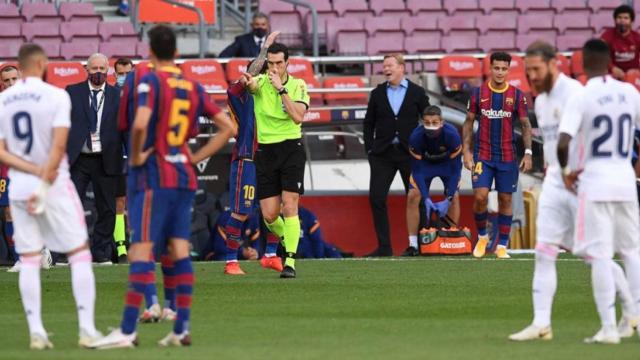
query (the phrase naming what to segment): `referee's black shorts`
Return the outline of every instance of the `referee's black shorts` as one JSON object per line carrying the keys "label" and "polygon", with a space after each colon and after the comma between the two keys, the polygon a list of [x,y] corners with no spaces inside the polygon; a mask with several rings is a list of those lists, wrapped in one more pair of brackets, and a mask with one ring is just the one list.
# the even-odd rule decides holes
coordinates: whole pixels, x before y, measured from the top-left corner
{"label": "referee's black shorts", "polygon": [[257,191],[259,200],[281,195],[283,191],[293,192],[303,194],[304,192],[304,178],[306,155],[301,139],[294,139],[272,144],[259,144],[258,150],[255,157],[257,180]]}

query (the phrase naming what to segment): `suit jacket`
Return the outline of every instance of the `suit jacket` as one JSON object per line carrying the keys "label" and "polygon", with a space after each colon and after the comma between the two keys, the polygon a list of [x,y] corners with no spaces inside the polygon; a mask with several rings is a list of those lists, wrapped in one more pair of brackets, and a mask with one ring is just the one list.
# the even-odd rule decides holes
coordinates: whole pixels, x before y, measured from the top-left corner
{"label": "suit jacket", "polygon": [[379,84],[371,93],[368,104],[367,112],[364,120],[363,133],[365,145],[365,149],[368,154],[374,155],[383,153],[389,147],[390,147],[395,136],[397,135],[403,148],[408,152],[408,142],[411,134],[418,124],[422,112],[429,104],[429,98],[426,94],[424,89],[415,83],[408,81],[407,91],[397,116],[393,113],[387,94],[387,82]]}
{"label": "suit jacket", "polygon": [[248,33],[236,37],[233,43],[223,50],[219,55],[220,58],[243,57],[255,58],[259,53],[260,49],[257,45],[255,41],[253,33]]}
{"label": "suit jacket", "polygon": [[[105,97],[100,124],[100,138],[102,150],[102,156],[104,171],[109,175],[119,175],[123,173],[124,160],[123,159],[123,135],[118,131],[117,122],[120,95],[120,91],[116,88],[106,83],[105,88]],[[74,164],[80,154],[82,149],[85,144],[90,132],[90,119],[89,115],[92,110],[89,103],[90,93],[90,89],[87,80],[79,83],[67,86],[66,90],[70,96],[72,105],[71,116],[71,128],[69,134],[67,146],[67,153],[70,166]]]}

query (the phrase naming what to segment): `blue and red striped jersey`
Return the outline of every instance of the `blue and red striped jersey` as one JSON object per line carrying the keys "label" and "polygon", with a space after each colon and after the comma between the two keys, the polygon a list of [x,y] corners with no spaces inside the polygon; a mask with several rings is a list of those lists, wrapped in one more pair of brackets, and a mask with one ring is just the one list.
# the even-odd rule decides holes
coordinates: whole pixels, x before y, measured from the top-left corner
{"label": "blue and red striped jersey", "polygon": [[509,162],[516,161],[516,139],[514,131],[514,119],[522,118],[527,116],[527,101],[523,92],[517,88],[508,84],[504,90],[496,91],[490,87],[489,81],[473,90],[468,105],[468,111],[474,113],[479,124],[474,143],[474,156],[476,160]]}
{"label": "blue and red striped jersey", "polygon": [[253,96],[241,85],[237,83],[230,86],[227,91],[228,97],[228,106],[231,119],[237,124],[238,128],[236,139],[232,154],[232,160],[240,158],[253,160],[258,147]]}
{"label": "blue and red striped jersey", "polygon": [[118,122],[118,129],[123,132],[128,131],[133,123],[137,106],[137,101],[138,97],[136,89],[142,78],[150,72],[153,71],[153,64],[149,62],[138,63],[133,71],[128,74],[125,80],[125,83],[122,88],[119,107]]}
{"label": "blue and red striped jersey", "polygon": [[184,78],[178,68],[172,66],[163,68],[150,72],[141,79],[137,87],[138,107],[148,107],[152,109],[152,114],[147,129],[147,136],[144,146],[144,150],[154,146],[154,151],[144,165],[130,169],[130,181],[136,189],[162,188],[195,190],[197,186],[197,180],[194,168],[191,163],[191,154],[187,143],[189,138],[197,136],[199,130],[198,117],[205,116],[210,118],[222,111],[210,101],[202,86],[198,83]]}

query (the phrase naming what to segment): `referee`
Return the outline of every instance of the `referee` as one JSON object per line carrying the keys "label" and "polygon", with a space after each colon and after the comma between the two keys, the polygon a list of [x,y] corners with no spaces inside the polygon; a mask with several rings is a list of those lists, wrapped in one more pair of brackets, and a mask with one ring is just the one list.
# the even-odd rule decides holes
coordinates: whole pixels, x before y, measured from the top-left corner
{"label": "referee", "polygon": [[254,96],[254,107],[258,139],[258,150],[255,157],[258,192],[260,207],[268,230],[284,241],[286,256],[285,265],[280,278],[295,278],[295,257],[300,237],[300,221],[298,215],[298,204],[300,196],[304,191],[303,185],[306,156],[301,140],[301,125],[310,100],[304,80],[295,78],[287,73],[288,59],[288,48],[280,43],[274,43],[267,49],[267,59],[268,69],[267,73],[253,77],[245,72],[240,81]]}

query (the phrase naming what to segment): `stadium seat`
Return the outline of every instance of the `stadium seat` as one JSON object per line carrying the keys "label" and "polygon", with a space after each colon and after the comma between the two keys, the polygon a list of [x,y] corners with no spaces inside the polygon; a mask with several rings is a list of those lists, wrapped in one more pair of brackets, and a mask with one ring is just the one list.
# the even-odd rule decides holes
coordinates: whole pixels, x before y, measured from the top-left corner
{"label": "stadium seat", "polygon": [[336,49],[337,41],[336,43],[338,33],[342,32],[351,31],[364,31],[364,27],[362,19],[336,18],[334,19],[328,19],[326,27],[327,27],[327,49],[329,53],[334,53]]}
{"label": "stadium seat", "polygon": [[139,41],[136,46],[136,52],[138,57],[143,59],[147,59],[149,56],[149,44],[145,42]]}
{"label": "stadium seat", "polygon": [[460,91],[468,89],[471,87],[478,86],[482,80],[482,67],[480,61],[471,56],[459,55],[447,55],[438,62],[437,74],[442,80],[444,89],[447,91]]}
{"label": "stadium seat", "polygon": [[441,28],[445,35],[461,35],[474,33],[477,34],[478,30],[476,24],[475,18],[468,16],[461,15],[457,16],[453,16],[441,18],[438,21],[438,26]]}
{"label": "stadium seat", "polygon": [[59,14],[67,21],[77,20],[90,21],[96,22],[96,24],[102,20],[102,16],[97,14],[92,3],[86,2],[61,2],[59,8]]}
{"label": "stadium seat", "polygon": [[99,33],[102,37],[103,41],[122,40],[131,40],[131,42],[135,42],[139,40],[138,35],[133,27],[132,23],[128,21],[122,22],[103,22],[99,23],[98,29]]}
{"label": "stadium seat", "polygon": [[563,55],[558,53],[556,56],[557,65],[559,70],[563,73],[568,76],[571,76],[571,62],[567,57]]}
{"label": "stadium seat", "polygon": [[88,42],[95,43],[97,48],[97,45],[100,41],[100,37],[98,31],[98,24],[91,21],[73,21],[71,22],[65,22],[60,24],[60,33],[64,38],[66,42],[70,42],[73,40],[78,44],[81,42]]}
{"label": "stadium seat", "polygon": [[314,71],[313,67],[311,63],[308,59],[304,58],[289,58],[289,62],[287,70],[291,74],[296,77],[305,79],[310,78],[314,76]]}
{"label": "stadium seat", "polygon": [[447,53],[455,53],[476,52],[480,52],[481,50],[478,45],[477,38],[475,35],[461,34],[463,35],[446,35],[441,38],[441,44]]}
{"label": "stadium seat", "polygon": [[541,32],[543,33],[532,32],[534,33],[521,35],[521,34],[516,35],[516,46],[519,51],[525,51],[528,46],[534,42],[538,40],[542,40],[547,42],[555,47],[556,45],[556,33],[549,33]]}
{"label": "stadium seat", "polygon": [[386,16],[382,16],[380,17],[376,17],[369,19],[366,23],[366,29],[369,35],[373,35],[379,31],[401,31],[400,21],[400,17]]}
{"label": "stadium seat", "polygon": [[583,0],[551,0],[551,7],[556,9],[557,13],[571,14],[580,15],[587,17],[592,11],[588,5],[587,7],[587,2]]}
{"label": "stadium seat", "polygon": [[[327,19],[332,18],[337,18],[338,14],[333,8],[330,2],[325,0],[307,0],[308,3],[314,5],[318,14],[318,34],[326,34],[326,23]],[[300,13],[302,18],[305,25],[305,29],[306,33],[311,34],[312,32],[312,19],[311,12],[305,8],[299,7],[297,8]]]}
{"label": "stadium seat", "polygon": [[500,50],[503,51],[517,51],[515,40],[515,34],[506,32],[502,34],[496,33],[484,35],[480,35],[477,40],[478,41],[478,45],[483,51],[487,52]]}
{"label": "stadium seat", "polygon": [[0,23],[5,24],[14,24],[19,26],[25,19],[20,14],[18,8],[15,4],[11,3],[2,3],[0,6]]}
{"label": "stadium seat", "polygon": [[[612,14],[615,8],[620,5],[621,1],[603,0],[589,0],[588,5],[591,10],[596,13],[602,12],[608,14],[611,20],[613,20]],[[638,9],[638,6],[634,6],[635,9]]]}
{"label": "stadium seat", "polygon": [[625,78],[625,81],[633,85],[640,91],[640,70],[634,69],[627,71]]}
{"label": "stadium seat", "polygon": [[530,94],[531,90],[527,77],[525,73],[517,73],[519,72],[512,73],[510,72],[507,78],[507,82],[511,85],[521,90],[526,94]]}
{"label": "stadium seat", "polygon": [[407,9],[411,11],[414,16],[422,12],[429,13],[437,13],[441,14],[446,15],[445,11],[440,0],[436,1],[412,0],[406,0],[406,5]]}
{"label": "stadium seat", "polygon": [[369,13],[374,14],[369,9],[366,0],[333,0],[333,9],[337,12],[339,16],[344,17],[347,12],[352,14],[357,13]]}
{"label": "stadium seat", "polygon": [[[518,73],[521,74],[525,74],[525,66],[523,58],[515,54],[511,54],[512,60],[510,64],[510,68],[509,73],[512,74]],[[484,76],[490,76],[490,54],[487,54],[482,61],[482,71]]]}
{"label": "stadium seat", "polygon": [[136,45],[135,41],[130,44],[124,44],[118,40],[113,42],[103,42],[99,44],[99,52],[105,54],[108,58],[117,57],[125,57],[134,58],[137,56]]}
{"label": "stadium seat", "polygon": [[21,30],[21,26],[16,26],[16,24],[11,22],[0,22],[0,38],[7,39],[13,38],[14,39],[23,39]]}
{"label": "stadium seat", "polygon": [[387,30],[382,32],[377,32],[373,37],[368,37],[367,42],[367,54],[371,55],[375,55],[387,53],[404,52],[404,33],[401,31],[388,32]]}
{"label": "stadium seat", "polygon": [[591,27],[595,30],[596,35],[600,35],[605,29],[613,26],[614,22],[611,13],[607,12],[608,13],[603,12],[599,13],[593,14],[589,16],[589,23]]}
{"label": "stadium seat", "polygon": [[301,47],[303,44],[303,34],[301,17],[297,11],[292,11],[290,12],[273,12],[269,13],[269,19],[271,28],[280,30],[282,34],[278,37],[278,41],[292,47]]}
{"label": "stadium seat", "polygon": [[184,76],[201,82],[207,80],[223,80],[226,84],[226,78],[222,66],[218,61],[211,59],[204,59],[200,60],[188,60],[181,64],[180,67],[182,69]]}
{"label": "stadium seat", "polygon": [[479,7],[484,10],[484,14],[499,14],[505,16],[518,16],[518,11],[515,7],[515,0],[479,0]]}
{"label": "stadium seat", "polygon": [[555,8],[551,7],[551,0],[539,0],[535,1],[527,0],[516,0],[515,7],[520,10],[522,14],[535,15],[542,17],[552,17],[556,12]]}
{"label": "stadium seat", "polygon": [[466,16],[481,15],[482,13],[477,0],[443,0],[443,7],[449,15],[464,15]]}
{"label": "stadium seat", "polygon": [[508,34],[515,35],[517,28],[516,22],[517,18],[515,17],[500,15],[487,15],[476,18],[476,25],[479,30],[481,34]]}
{"label": "stadium seat", "polygon": [[60,33],[60,25],[53,23],[46,23],[36,22],[34,23],[23,23],[21,27],[22,34],[26,40],[31,42],[46,43],[44,42],[58,43],[62,42],[63,39]]}
{"label": "stadium seat", "polygon": [[548,34],[556,34],[557,32],[553,22],[553,17],[539,17],[536,15],[525,14],[527,15],[521,15],[518,17],[517,24],[518,34],[527,34],[534,30],[539,31],[543,31]]}
{"label": "stadium seat", "polygon": [[[228,90],[228,84],[224,78],[217,78],[215,79],[205,79],[201,80],[195,79],[204,87],[205,91],[218,90]],[[218,104],[222,105],[226,102],[227,98],[227,93],[221,94],[209,94],[210,99]]]}
{"label": "stadium seat", "polygon": [[554,20],[554,26],[559,30],[559,34],[570,35],[577,35],[581,34],[585,35],[589,35],[594,31],[589,23],[589,16],[585,16],[581,14],[568,13],[570,14],[561,14],[555,15]]}
{"label": "stadium seat", "polygon": [[579,76],[584,74],[582,59],[582,51],[574,51],[571,57],[571,72],[576,79]]}
{"label": "stadium seat", "polygon": [[227,63],[225,72],[226,74],[226,78],[229,83],[238,80],[243,73],[247,71],[247,66],[250,62],[248,60],[240,59],[232,59]]}
{"label": "stadium seat", "polygon": [[46,78],[48,83],[59,87],[64,88],[68,85],[78,83],[87,79],[87,73],[83,65],[78,62],[49,62],[47,66],[47,73]]}
{"label": "stadium seat", "polygon": [[60,48],[61,56],[66,60],[86,60],[90,56],[98,51],[99,46],[99,42],[92,42],[82,41],[78,42],[72,41],[73,42],[62,43]]}
{"label": "stadium seat", "polygon": [[437,18],[432,21],[425,21],[424,17],[418,16],[413,17],[405,17],[401,18],[401,23],[400,27],[404,30],[407,35],[411,35],[416,31],[421,33],[425,32],[429,33],[434,32],[440,33],[441,32],[437,24]]}
{"label": "stadium seat", "polygon": [[406,52],[410,54],[421,53],[432,53],[443,52],[441,44],[441,35],[436,32],[432,33],[421,33],[415,36],[411,36],[405,37],[404,47]]}
{"label": "stadium seat", "polygon": [[41,46],[50,60],[59,60],[63,59],[60,52],[61,43],[58,38],[57,40],[43,38],[35,39],[34,38],[33,42]]}
{"label": "stadium seat", "polygon": [[[326,93],[324,97],[328,105],[353,105],[366,104],[368,100],[368,95],[367,91],[362,93]],[[339,89],[352,88],[364,88],[365,85],[361,77],[353,76],[348,76],[346,77],[328,77],[324,79],[324,87],[327,88]]]}
{"label": "stadium seat", "polygon": [[361,55],[366,54],[367,36],[366,31],[362,30],[360,31],[351,31],[341,32],[337,34],[336,39],[336,53],[342,55]]}
{"label": "stadium seat", "polygon": [[295,11],[294,5],[292,4],[277,0],[259,0],[259,8],[260,12],[267,14],[274,12],[291,12]]}
{"label": "stadium seat", "polygon": [[591,36],[582,34],[570,34],[568,35],[559,35],[556,40],[556,44],[559,51],[565,51],[576,50],[581,49],[584,44]]}
{"label": "stadium seat", "polygon": [[[310,106],[320,106],[324,105],[324,100],[323,94],[319,93],[310,93]],[[312,89],[321,88],[320,82],[318,80],[315,76],[301,78],[306,82],[306,84],[308,89]]]}
{"label": "stadium seat", "polygon": [[6,60],[9,59],[16,59],[17,57],[20,46],[25,42],[22,38],[0,38],[0,59]]}
{"label": "stadium seat", "polygon": [[410,16],[410,10],[407,9],[404,0],[369,0],[369,4],[371,11],[372,9],[377,16],[390,16],[399,17]]}
{"label": "stadium seat", "polygon": [[27,21],[31,22],[35,22],[60,23],[64,20],[62,16],[59,15],[55,7],[55,3],[35,2],[30,3],[24,2],[21,9],[21,14],[25,17]]}

